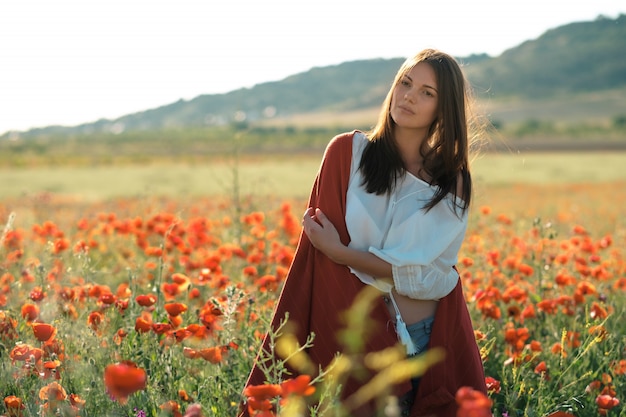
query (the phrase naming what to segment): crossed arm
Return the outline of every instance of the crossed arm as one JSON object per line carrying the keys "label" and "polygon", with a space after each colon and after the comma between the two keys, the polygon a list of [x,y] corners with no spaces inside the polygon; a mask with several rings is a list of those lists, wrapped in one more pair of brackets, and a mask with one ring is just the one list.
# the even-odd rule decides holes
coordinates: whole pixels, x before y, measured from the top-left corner
{"label": "crossed arm", "polygon": [[322,211],[318,208],[315,209],[310,207],[305,211],[303,219],[303,228],[312,245],[326,255],[335,263],[348,266],[380,279],[388,279],[391,283],[392,277],[392,266],[372,253],[348,247],[341,242],[338,232],[334,226]]}

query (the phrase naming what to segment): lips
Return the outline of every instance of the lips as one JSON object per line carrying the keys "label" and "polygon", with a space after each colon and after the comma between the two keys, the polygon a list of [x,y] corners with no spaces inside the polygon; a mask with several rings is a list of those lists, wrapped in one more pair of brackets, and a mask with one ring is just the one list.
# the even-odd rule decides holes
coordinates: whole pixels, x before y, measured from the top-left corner
{"label": "lips", "polygon": [[398,108],[404,112],[410,114],[415,114],[415,112],[411,109],[408,107],[401,105],[399,105]]}

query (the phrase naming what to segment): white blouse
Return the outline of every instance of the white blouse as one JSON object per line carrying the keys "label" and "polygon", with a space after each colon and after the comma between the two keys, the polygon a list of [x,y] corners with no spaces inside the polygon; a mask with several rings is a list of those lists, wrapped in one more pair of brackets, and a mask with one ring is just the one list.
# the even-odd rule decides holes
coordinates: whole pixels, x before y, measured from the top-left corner
{"label": "white blouse", "polygon": [[422,209],[438,189],[408,172],[399,180],[392,193],[380,195],[368,193],[362,185],[363,177],[358,168],[364,148],[369,141],[363,133],[357,131],[354,136],[351,169],[346,205],[346,225],[351,239],[349,247],[370,252],[392,265],[393,285],[350,267],[350,271],[366,284],[372,285],[384,292],[390,292],[394,286],[398,293],[415,299],[437,300],[445,296],[455,288],[459,278],[457,271],[453,269],[467,228],[467,211],[460,217],[455,212],[455,197],[450,193],[428,212]]}

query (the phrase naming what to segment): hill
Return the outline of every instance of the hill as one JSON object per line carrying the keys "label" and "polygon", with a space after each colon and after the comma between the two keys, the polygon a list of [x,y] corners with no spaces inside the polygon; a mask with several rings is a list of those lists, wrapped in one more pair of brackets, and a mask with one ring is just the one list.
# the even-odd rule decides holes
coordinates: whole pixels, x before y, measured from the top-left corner
{"label": "hill", "polygon": [[622,15],[615,19],[600,17],[594,21],[573,23],[550,30],[535,40],[527,41],[495,58],[466,66],[466,74],[478,91],[494,96],[548,97],[566,93],[577,93],[611,89],[626,85],[626,36],[626,15]]}
{"label": "hill", "polygon": [[[478,96],[488,107],[493,120],[500,121],[508,114],[515,113],[515,102],[537,111],[539,119],[546,114],[537,103],[550,103],[551,107],[568,106],[577,103],[582,115],[592,108],[590,94],[606,97],[624,96],[620,92],[626,88],[626,42],[618,41],[626,38],[626,14],[614,19],[599,17],[595,21],[573,23],[550,30],[535,40],[530,40],[494,58],[484,54],[458,58]],[[314,68],[306,72],[290,76],[280,81],[264,83],[223,94],[201,95],[188,101],[182,100],[156,108],[124,116],[114,120],[105,119],[72,127],[52,126],[19,133],[20,137],[58,137],[139,131],[154,131],[256,123],[271,120],[290,120],[310,114],[353,114],[375,108],[381,103],[403,58],[353,61],[333,66]],[[626,113],[626,105],[619,106],[607,105],[609,113],[601,113],[606,117],[618,117]],[[572,118],[579,119],[578,112]]]}

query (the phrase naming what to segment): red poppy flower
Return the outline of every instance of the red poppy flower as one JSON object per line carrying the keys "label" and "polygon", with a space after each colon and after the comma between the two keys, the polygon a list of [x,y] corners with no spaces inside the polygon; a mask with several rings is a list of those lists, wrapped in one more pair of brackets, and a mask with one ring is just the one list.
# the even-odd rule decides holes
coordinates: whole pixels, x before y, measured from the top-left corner
{"label": "red poppy flower", "polygon": [[590,335],[595,335],[598,341],[602,341],[606,339],[607,338],[609,334],[605,327],[601,325],[593,325],[595,326],[590,326],[588,331]]}
{"label": "red poppy flower", "polygon": [[43,343],[43,348],[45,352],[46,357],[52,354],[57,356],[58,360],[62,361],[65,360],[65,348],[62,341],[56,338],[53,338]]}
{"label": "red poppy flower", "polygon": [[53,252],[54,254],[58,254],[65,250],[69,248],[70,244],[69,240],[65,238],[57,238],[53,243]]}
{"label": "red poppy flower", "polygon": [[147,256],[161,257],[163,253],[163,250],[159,247],[146,247],[144,251]]}
{"label": "red poppy flower", "polygon": [[174,316],[170,315],[168,315],[168,321],[170,325],[174,328],[177,328],[182,324],[183,320],[181,316],[179,315]]}
{"label": "red poppy flower", "polygon": [[279,285],[279,281],[276,275],[267,274],[262,276],[255,281],[255,285],[258,287],[261,292],[275,291]]}
{"label": "red poppy flower", "polygon": [[254,266],[249,265],[249,266],[244,267],[243,271],[243,275],[247,277],[255,277],[258,275],[258,271],[256,267]]}
{"label": "red poppy flower", "polygon": [[104,314],[99,311],[93,311],[88,315],[87,322],[90,327],[91,328],[95,331],[97,331],[104,320]]}
{"label": "red poppy flower", "polygon": [[620,403],[619,399],[616,398],[610,395],[600,395],[598,396],[597,396],[595,401],[599,408],[605,410],[609,410],[616,406]]}
{"label": "red poppy flower", "polygon": [[206,304],[199,313],[199,318],[202,323],[207,329],[212,330],[218,330],[221,328],[218,324],[218,320],[222,317],[223,313],[219,309],[214,306]]}
{"label": "red poppy flower", "polygon": [[227,349],[218,345],[217,347],[206,348],[198,351],[199,356],[211,363],[215,364],[220,363],[223,359],[223,354]]}
{"label": "red poppy flower", "polygon": [[46,296],[45,292],[42,291],[41,287],[36,287],[31,290],[29,297],[32,301],[38,302],[42,300]]}
{"label": "red poppy flower", "polygon": [[189,292],[188,297],[190,300],[197,299],[201,297],[201,293],[199,289],[197,288],[192,288]]}
{"label": "red poppy flower", "polygon": [[157,299],[156,295],[152,294],[146,294],[142,295],[138,295],[135,299],[135,300],[140,306],[145,307],[149,307],[155,304],[157,300]]}
{"label": "red poppy flower", "polygon": [[307,396],[311,395],[316,391],[315,387],[310,385],[311,377],[308,375],[300,375],[293,379],[289,379],[285,381],[281,384],[282,394],[283,398],[293,394],[299,396]]}
{"label": "red poppy flower", "polygon": [[86,401],[76,394],[70,394],[69,396],[70,404],[75,407],[84,407]]}
{"label": "red poppy flower", "polygon": [[111,305],[115,303],[117,299],[117,298],[114,294],[110,293],[102,293],[98,299],[98,302],[105,305]]}
{"label": "red poppy flower", "polygon": [[262,400],[271,399],[281,395],[282,393],[282,386],[275,384],[262,384],[264,385],[249,386],[244,389],[244,395],[250,398],[254,398],[258,400]]}
{"label": "red poppy flower", "polygon": [[150,316],[149,315],[145,316],[143,315],[141,316],[136,318],[135,325],[135,330],[140,333],[146,333],[152,330],[152,321]]}
{"label": "red poppy flower", "polygon": [[250,414],[256,417],[266,417],[270,416],[273,417],[276,415],[272,411],[273,405],[269,399],[260,400],[254,397],[251,397],[247,399],[248,406],[248,410]]}
{"label": "red poppy flower", "polygon": [[167,323],[154,323],[153,322],[152,327],[153,332],[159,335],[161,335],[167,332],[172,329],[172,328],[171,324]]}
{"label": "red poppy flower", "polygon": [[477,306],[480,310],[482,314],[486,317],[492,318],[497,320],[500,319],[502,314],[500,309],[492,300],[488,299],[482,299],[477,301]]}
{"label": "red poppy flower", "polygon": [[191,282],[190,278],[183,274],[179,273],[175,273],[171,276],[171,280],[176,284],[183,287],[183,291],[185,289],[189,286]]}
{"label": "red poppy flower", "polygon": [[183,356],[189,359],[195,359],[199,357],[198,351],[194,349],[187,347],[183,347]]}
{"label": "red poppy flower", "polygon": [[597,294],[597,290],[595,286],[592,283],[585,281],[578,283],[576,290],[576,293],[583,295],[590,295]]}
{"label": "red poppy flower", "polygon": [[505,341],[512,346],[515,351],[521,351],[525,345],[525,341],[530,337],[529,331],[526,327],[520,328],[508,327],[505,331]]}
{"label": "red poppy flower", "polygon": [[94,298],[99,298],[104,294],[111,293],[111,288],[107,285],[95,284],[97,285],[92,285],[88,290],[88,296]]}
{"label": "red poppy flower", "polygon": [[553,344],[553,345],[551,348],[551,352],[554,354],[564,356],[562,357],[567,357],[568,354],[567,353],[561,343],[557,342]]}
{"label": "red poppy flower", "polygon": [[62,363],[58,360],[54,360],[52,361],[46,361],[43,367],[43,371],[40,375],[43,379],[52,378],[59,380],[62,377],[58,371],[58,369]]}
{"label": "red poppy flower", "polygon": [[61,385],[56,382],[53,382],[41,388],[39,392],[39,399],[50,402],[62,401],[67,399],[67,394],[65,390]]}
{"label": "red poppy flower", "polygon": [[534,307],[532,304],[528,304],[522,311],[520,316],[522,320],[536,317],[536,315]]}
{"label": "red poppy flower", "polygon": [[168,333],[168,337],[169,337],[173,338],[178,344],[187,338],[192,335],[192,332],[185,328],[182,329],[179,329],[173,330]]}
{"label": "red poppy flower", "polygon": [[118,345],[122,344],[121,343],[128,334],[128,332],[123,328],[119,328],[121,329],[118,329],[113,338],[115,343]]}
{"label": "red poppy flower", "polygon": [[590,317],[593,319],[597,318],[600,319],[605,319],[608,315],[608,314],[607,310],[594,301],[592,304],[590,311]]}
{"label": "red poppy flower", "polygon": [[460,387],[455,396],[455,399],[458,405],[457,417],[491,417],[492,400],[481,392],[469,387]]}
{"label": "red poppy flower", "polygon": [[139,368],[132,361],[124,361],[119,363],[109,365],[105,368],[104,375],[104,380],[107,391],[110,396],[122,404],[126,403],[129,396],[135,392],[145,389],[147,381],[146,373],[143,369]]}
{"label": "red poppy flower", "polygon": [[166,310],[169,315],[174,317],[179,315],[186,311],[188,307],[183,303],[169,303],[164,305],[165,310]]}
{"label": "red poppy flower", "polygon": [[485,380],[486,385],[488,393],[499,393],[501,389],[501,382],[492,377],[486,377]]}
{"label": "red poppy flower", "polygon": [[178,395],[181,401],[183,401],[187,402],[191,401],[191,397],[188,394],[184,389],[180,389],[178,392]]}
{"label": "red poppy flower", "polygon": [[521,264],[518,266],[518,270],[524,275],[527,276],[531,276],[534,274],[534,270],[532,266],[525,264]]}
{"label": "red poppy flower", "polygon": [[43,323],[32,323],[32,329],[36,339],[41,342],[45,342],[51,339],[55,336],[57,329],[53,326],[49,324]]}
{"label": "red poppy flower", "polygon": [[21,314],[24,319],[30,322],[35,320],[38,317],[39,313],[39,308],[37,305],[31,304],[23,304],[21,308]]}
{"label": "red poppy flower", "polygon": [[129,301],[127,300],[122,300],[118,299],[115,303],[115,305],[119,312],[123,313],[123,312],[127,310],[129,305]]}
{"label": "red poppy flower", "polygon": [[534,372],[537,374],[541,375],[542,378],[546,380],[550,380],[550,377],[548,373],[548,369],[547,365],[545,361],[542,361],[535,367]]}
{"label": "red poppy flower", "polygon": [[8,412],[8,417],[22,417],[22,412],[25,408],[22,399],[13,395],[11,395],[4,398],[4,403],[6,408]]}
{"label": "red poppy flower", "polygon": [[43,355],[43,349],[35,348],[27,344],[19,344],[13,348],[9,354],[9,357],[14,361],[20,360],[21,361],[29,361],[32,357],[35,361],[39,361]]}
{"label": "red poppy flower", "polygon": [[182,292],[181,288],[178,284],[172,283],[163,283],[161,286],[161,291],[163,295],[166,300],[172,300]]}
{"label": "red poppy flower", "polygon": [[537,303],[537,309],[546,313],[547,314],[554,314],[558,311],[557,304],[555,300],[544,299]]}
{"label": "red poppy flower", "polygon": [[590,383],[589,383],[585,389],[586,394],[587,393],[591,393],[596,392],[601,390],[602,385],[601,381],[597,380],[595,380]]}

